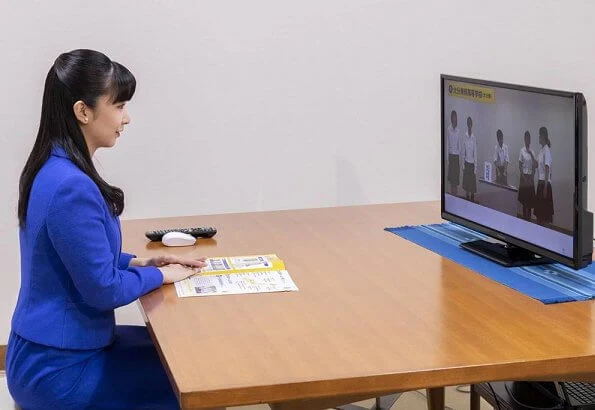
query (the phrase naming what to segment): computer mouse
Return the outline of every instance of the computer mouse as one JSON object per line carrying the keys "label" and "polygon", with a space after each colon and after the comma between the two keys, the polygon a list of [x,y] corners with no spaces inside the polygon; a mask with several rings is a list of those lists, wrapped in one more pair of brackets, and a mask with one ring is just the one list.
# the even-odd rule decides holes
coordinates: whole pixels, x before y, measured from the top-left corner
{"label": "computer mouse", "polygon": [[162,239],[162,243],[166,246],[174,247],[185,246],[191,246],[195,244],[196,238],[191,235],[185,233],[179,232],[170,232],[163,235]]}

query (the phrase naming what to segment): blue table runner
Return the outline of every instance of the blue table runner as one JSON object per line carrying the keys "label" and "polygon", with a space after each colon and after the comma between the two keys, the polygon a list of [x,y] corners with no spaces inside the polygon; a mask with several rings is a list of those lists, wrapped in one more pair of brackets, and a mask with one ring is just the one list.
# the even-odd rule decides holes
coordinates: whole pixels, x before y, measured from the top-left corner
{"label": "blue table runner", "polygon": [[384,229],[462,265],[499,283],[507,286],[546,304],[595,299],[595,268],[594,263],[580,270],[576,270],[557,263],[519,267],[506,267],[461,248],[460,244],[467,241],[478,240],[490,240],[490,238],[480,233],[453,223],[427,225],[407,226]]}

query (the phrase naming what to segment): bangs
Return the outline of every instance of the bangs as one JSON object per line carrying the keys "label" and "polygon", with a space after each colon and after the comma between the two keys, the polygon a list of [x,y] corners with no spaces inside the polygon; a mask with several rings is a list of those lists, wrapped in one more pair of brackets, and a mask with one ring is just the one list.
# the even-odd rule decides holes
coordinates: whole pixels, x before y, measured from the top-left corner
{"label": "bangs", "polygon": [[131,100],[135,92],[136,84],[136,80],[132,73],[124,66],[116,62],[112,62],[113,69],[109,89],[109,93],[111,96],[111,103],[117,103]]}

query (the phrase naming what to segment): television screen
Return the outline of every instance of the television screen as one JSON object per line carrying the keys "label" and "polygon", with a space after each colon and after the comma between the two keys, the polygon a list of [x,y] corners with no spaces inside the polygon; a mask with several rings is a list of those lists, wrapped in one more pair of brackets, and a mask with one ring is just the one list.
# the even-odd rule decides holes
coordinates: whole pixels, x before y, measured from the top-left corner
{"label": "television screen", "polygon": [[492,230],[568,258],[574,258],[576,154],[577,134],[575,94],[558,92],[442,76],[442,89],[443,205],[443,212]]}

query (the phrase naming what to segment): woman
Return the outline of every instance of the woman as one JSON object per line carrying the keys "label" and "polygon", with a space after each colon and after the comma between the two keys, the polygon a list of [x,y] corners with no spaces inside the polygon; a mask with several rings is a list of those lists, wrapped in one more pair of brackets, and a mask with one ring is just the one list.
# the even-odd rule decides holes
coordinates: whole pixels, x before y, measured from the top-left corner
{"label": "woman", "polygon": [[551,142],[548,135],[548,131],[546,127],[539,128],[539,143],[541,147],[538,157],[538,167],[537,165],[538,182],[536,196],[535,214],[538,222],[543,224],[552,222],[554,213],[553,204],[553,198],[551,182],[552,170]]}
{"label": "woman", "polygon": [[519,159],[519,171],[520,177],[518,193],[518,200],[522,205],[522,215],[524,219],[531,220],[531,216],[535,198],[535,189],[534,180],[535,170],[537,166],[537,161],[533,152],[530,148],[531,138],[529,131],[525,131],[524,138],[525,146],[520,150]]}
{"label": "woman", "polygon": [[49,70],[45,84],[40,125],[36,140],[20,177],[18,212],[20,229],[21,287],[13,318],[6,356],[8,389],[18,405],[25,410],[50,409],[179,409],[178,404],[145,327],[115,325],[114,310],[165,284],[186,278],[204,266],[204,258],[193,260],[164,256],[148,259],[120,252],[121,242],[119,219],[124,207],[123,191],[106,183],[96,171],[91,159],[98,148],[112,147],[129,120],[125,103],[133,97],[136,84],[134,77],[125,67],[92,50],[75,50],[59,56]]}
{"label": "woman", "polygon": [[477,161],[477,147],[476,138],[472,131],[473,123],[471,117],[467,117],[467,130],[465,136],[463,137],[462,152],[462,156],[464,160],[463,177],[463,188],[466,193],[466,199],[475,202],[474,196],[477,191],[476,177]]}

